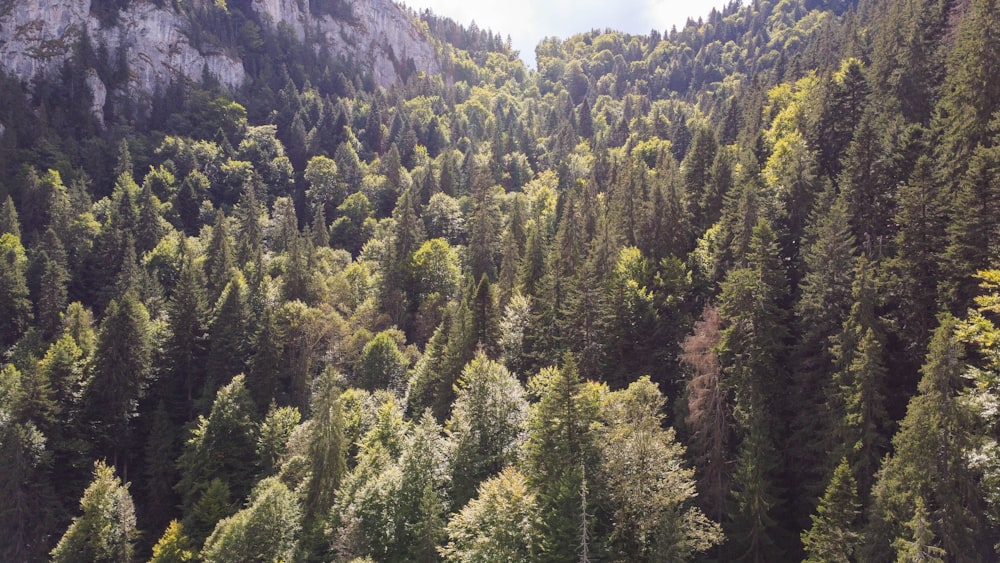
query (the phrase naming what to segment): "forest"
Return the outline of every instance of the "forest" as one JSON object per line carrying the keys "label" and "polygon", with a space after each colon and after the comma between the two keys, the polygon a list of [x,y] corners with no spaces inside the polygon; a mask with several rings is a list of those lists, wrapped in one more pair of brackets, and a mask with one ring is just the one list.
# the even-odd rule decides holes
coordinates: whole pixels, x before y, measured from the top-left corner
{"label": "forest", "polygon": [[[394,88],[378,89],[363,68],[256,20],[244,1],[175,3],[190,12],[192,37],[213,38],[239,53],[252,79],[238,91],[225,91],[208,73],[199,85],[176,80],[144,101],[111,94],[101,123],[92,113],[85,69],[94,69],[112,92],[129,77],[123,58],[84,37],[61,72],[29,84],[0,77],[0,561],[323,561],[366,562],[634,561],[987,562],[1000,558],[1000,11],[997,0],[750,0],[675,29],[636,35],[597,29],[539,43],[530,69],[497,33],[406,9],[436,47],[443,74],[408,73]],[[111,20],[128,0],[108,0],[93,8]],[[314,2],[349,19],[351,2]]]}

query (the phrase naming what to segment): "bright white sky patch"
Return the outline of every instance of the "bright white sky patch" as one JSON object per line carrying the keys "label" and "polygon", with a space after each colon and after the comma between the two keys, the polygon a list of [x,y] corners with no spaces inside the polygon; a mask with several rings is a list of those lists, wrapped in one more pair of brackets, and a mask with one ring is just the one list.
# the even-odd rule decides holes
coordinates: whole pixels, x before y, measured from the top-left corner
{"label": "bright white sky patch", "polygon": [[715,7],[720,9],[728,4],[727,0],[400,0],[416,10],[428,8],[437,15],[448,17],[467,27],[474,20],[478,27],[491,30],[505,38],[509,35],[514,48],[520,52],[522,58],[534,67],[534,49],[543,37],[552,36],[564,38],[580,32],[608,28],[635,34],[647,34],[654,29],[666,34],[674,25],[681,29],[689,17],[693,19],[703,18]]}

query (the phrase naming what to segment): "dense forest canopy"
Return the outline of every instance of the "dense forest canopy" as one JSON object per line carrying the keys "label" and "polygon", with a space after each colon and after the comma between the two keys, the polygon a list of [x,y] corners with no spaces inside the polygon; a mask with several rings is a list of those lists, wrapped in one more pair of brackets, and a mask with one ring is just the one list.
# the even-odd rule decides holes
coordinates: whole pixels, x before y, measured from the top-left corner
{"label": "dense forest canopy", "polygon": [[[207,71],[200,85],[176,80],[141,102],[124,95],[128,62],[84,36],[61,71],[28,84],[0,76],[0,557],[9,561],[667,561],[992,561],[1000,555],[1000,10],[996,0],[763,0],[731,5],[683,28],[637,36],[600,29],[538,44],[534,71],[493,31],[466,28],[427,12],[408,12],[436,48],[444,73],[428,76],[395,59],[404,81],[380,90],[365,69],[256,19],[246,1],[173,3],[192,17],[191,37],[210,37],[240,55],[251,78],[240,91],[225,91]],[[102,121],[93,115],[86,70],[93,69],[110,89]],[[94,2],[95,14],[111,23],[127,0]],[[314,8],[349,20],[351,2],[309,2]]]}

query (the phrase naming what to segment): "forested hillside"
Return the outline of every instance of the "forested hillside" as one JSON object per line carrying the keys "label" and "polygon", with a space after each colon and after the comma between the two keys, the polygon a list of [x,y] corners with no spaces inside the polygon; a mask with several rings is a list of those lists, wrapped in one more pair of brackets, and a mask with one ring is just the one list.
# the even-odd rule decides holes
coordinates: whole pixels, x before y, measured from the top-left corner
{"label": "forested hillside", "polygon": [[[87,72],[96,72],[110,91],[129,82],[129,63],[83,35],[61,71],[28,83],[0,76],[0,561],[157,561],[996,561],[1000,554],[1000,18],[998,0],[762,0],[729,6],[683,28],[640,36],[596,30],[536,47],[537,70],[529,69],[496,32],[465,28],[429,13],[407,12],[433,44],[443,73],[429,76],[393,58],[404,81],[384,90],[366,70],[255,18],[246,1],[184,3],[202,33],[242,63],[248,77],[238,91],[227,90],[207,69],[199,84],[179,78],[144,101],[110,95],[96,116]],[[348,2],[309,0],[310,9],[350,18]],[[93,2],[110,22],[127,1]]]}

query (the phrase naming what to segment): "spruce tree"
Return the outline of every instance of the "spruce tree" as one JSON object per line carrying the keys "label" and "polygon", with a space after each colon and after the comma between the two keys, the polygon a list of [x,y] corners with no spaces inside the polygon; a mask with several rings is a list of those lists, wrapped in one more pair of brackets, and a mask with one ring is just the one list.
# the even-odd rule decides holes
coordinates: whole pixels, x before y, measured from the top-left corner
{"label": "spruce tree", "polygon": [[782,468],[775,439],[783,434],[785,405],[781,402],[781,387],[786,384],[783,359],[787,348],[783,304],[787,300],[785,274],[779,260],[776,239],[768,222],[762,219],[753,230],[747,257],[748,267],[731,270],[722,285],[720,312],[727,325],[720,346],[722,365],[734,397],[734,414],[740,437],[733,479],[735,507],[731,527],[727,529],[731,556],[740,560],[761,561],[777,558],[782,551],[781,524],[777,520],[781,498],[777,487]]}
{"label": "spruce tree", "polygon": [[[923,522],[941,542],[941,546],[957,560],[978,561],[980,534],[984,528],[982,498],[978,492],[976,473],[970,466],[968,455],[973,445],[974,429],[971,408],[959,395],[965,385],[963,347],[956,334],[956,320],[947,314],[940,316],[940,323],[931,341],[917,394],[910,401],[906,415],[893,439],[894,453],[883,462],[872,492],[872,512],[866,537],[865,560],[888,559],[887,547],[898,538],[913,540],[902,527],[905,522]],[[919,514],[922,509],[928,510],[924,517]]]}
{"label": "spruce tree", "polygon": [[858,521],[861,514],[861,510],[856,483],[846,457],[842,458],[834,473],[815,513],[811,516],[812,524],[810,529],[802,533],[801,538],[805,549],[807,562],[851,563],[862,539],[858,531]]}
{"label": "spruce tree", "polygon": [[5,348],[13,344],[27,328],[32,316],[26,277],[27,257],[19,238],[12,233],[3,233],[0,237],[0,263],[5,264],[0,274],[0,347]]}
{"label": "spruce tree", "polygon": [[530,486],[537,494],[543,524],[544,551],[540,559],[547,561],[573,561],[578,546],[579,527],[583,519],[580,495],[584,482],[584,475],[597,475],[598,447],[593,429],[599,415],[596,398],[580,378],[576,362],[572,355],[566,353],[562,360],[562,366],[545,368],[529,381],[529,392],[539,400],[530,407],[527,420],[528,436],[524,448],[524,468]]}
{"label": "spruce tree", "polygon": [[93,360],[95,369],[84,394],[85,412],[94,429],[98,452],[110,459],[113,467],[119,468],[124,477],[128,475],[128,461],[132,453],[134,434],[134,419],[138,413],[139,400],[143,397],[152,373],[153,342],[149,314],[133,290],[128,290],[120,299],[112,301],[101,324]]}

